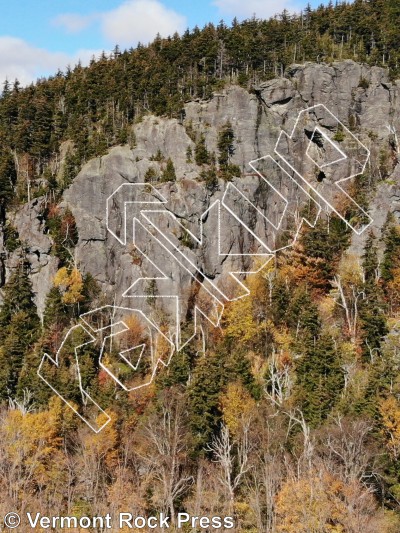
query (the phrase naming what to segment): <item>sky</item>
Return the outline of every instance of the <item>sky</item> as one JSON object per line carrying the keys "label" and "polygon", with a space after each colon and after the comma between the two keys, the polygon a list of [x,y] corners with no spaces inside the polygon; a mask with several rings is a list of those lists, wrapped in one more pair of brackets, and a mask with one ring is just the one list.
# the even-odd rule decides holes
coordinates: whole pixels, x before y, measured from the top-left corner
{"label": "sky", "polygon": [[[200,27],[209,22],[218,23],[222,18],[228,24],[236,16],[240,21],[255,15],[260,18],[266,18],[280,12],[285,8],[292,12],[299,12],[308,0],[112,0],[16,0],[12,2],[2,2],[0,22],[0,84],[7,78],[11,83],[17,77],[23,86],[41,77],[55,73],[59,69],[64,70],[67,65],[73,66],[80,60],[85,66],[93,56],[98,57],[103,50],[108,54],[118,43],[122,49],[136,46],[138,42],[148,44],[159,32],[163,38],[176,32],[181,33],[187,28]],[[322,0],[312,0],[310,5],[315,6]]]}

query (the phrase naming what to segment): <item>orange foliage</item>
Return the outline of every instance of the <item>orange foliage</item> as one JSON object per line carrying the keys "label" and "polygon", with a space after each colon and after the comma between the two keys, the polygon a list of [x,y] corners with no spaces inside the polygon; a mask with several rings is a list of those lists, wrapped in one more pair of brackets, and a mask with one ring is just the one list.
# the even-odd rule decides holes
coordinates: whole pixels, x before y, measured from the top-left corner
{"label": "orange foliage", "polygon": [[315,471],[299,479],[290,479],[285,482],[276,498],[277,532],[284,533],[307,533],[311,532],[326,533],[347,533],[352,532],[374,533],[384,530],[386,519],[382,511],[378,510],[372,494],[357,481],[346,483],[327,471]]}

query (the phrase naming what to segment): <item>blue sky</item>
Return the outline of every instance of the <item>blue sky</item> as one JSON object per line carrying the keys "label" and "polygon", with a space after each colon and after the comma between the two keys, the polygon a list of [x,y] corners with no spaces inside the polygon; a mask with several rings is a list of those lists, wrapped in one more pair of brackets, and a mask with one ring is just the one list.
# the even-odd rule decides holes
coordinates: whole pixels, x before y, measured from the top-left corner
{"label": "blue sky", "polygon": [[[144,43],[151,41],[158,32],[163,36],[183,31],[188,27],[201,26],[210,21],[216,23],[222,18],[229,23],[235,15],[239,19],[250,17],[255,13],[259,17],[268,17],[286,8],[290,11],[299,11],[307,3],[300,0],[203,0],[199,1],[181,0],[83,0],[17,0],[13,2],[3,2],[0,23],[0,83],[6,78],[13,80],[17,76],[24,85],[40,76],[55,72],[59,68],[64,69],[67,64],[74,65],[80,58],[85,65],[93,55],[97,56],[102,50],[111,51],[117,42],[123,48],[137,45],[138,40]],[[313,0],[310,5],[316,5],[322,2]]]}

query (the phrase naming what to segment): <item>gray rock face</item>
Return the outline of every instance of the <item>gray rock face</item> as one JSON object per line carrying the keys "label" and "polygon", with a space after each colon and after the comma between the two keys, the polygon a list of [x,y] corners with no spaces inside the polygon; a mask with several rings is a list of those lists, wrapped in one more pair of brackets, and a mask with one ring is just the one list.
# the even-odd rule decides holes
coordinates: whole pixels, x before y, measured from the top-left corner
{"label": "gray rock face", "polygon": [[[52,286],[54,277],[57,271],[58,261],[56,257],[51,255],[52,241],[50,237],[45,234],[45,224],[43,218],[43,214],[45,198],[37,198],[26,204],[16,213],[12,220],[14,226],[18,232],[21,241],[26,252],[26,258],[29,262],[31,266],[31,278],[33,290],[36,296],[36,304],[40,315],[42,316],[45,308],[45,302],[46,296]],[[7,263],[9,273],[16,265],[20,259],[20,251],[17,250],[9,256]]]}
{"label": "gray rock face", "polygon": [[[272,228],[285,216],[283,229],[297,227],[301,222],[300,213],[307,202],[310,187],[297,178],[293,180],[293,172],[287,163],[293,164],[322,197],[330,196],[331,205],[339,204],[342,197],[334,184],[340,179],[358,172],[362,167],[363,149],[354,147],[354,139],[328,114],[319,111],[306,119],[293,139],[283,138],[277,147],[287,164],[274,152],[281,130],[291,135],[300,111],[322,103],[351,131],[372,154],[366,172],[376,175],[383,171],[383,159],[390,175],[378,187],[369,211],[378,234],[390,209],[400,215],[400,185],[394,131],[400,129],[398,86],[389,80],[385,70],[345,61],[331,65],[319,64],[293,65],[285,77],[264,82],[251,93],[240,87],[230,87],[207,102],[193,102],[186,105],[184,121],[148,116],[135,126],[136,145],[134,149],[124,146],[111,149],[108,155],[93,160],[86,164],[64,195],[62,206],[70,208],[76,220],[79,236],[75,259],[82,272],[89,272],[99,281],[106,302],[130,306],[137,298],[129,299],[129,295],[147,294],[140,305],[152,307],[154,313],[173,313],[173,300],[156,298],[171,291],[183,295],[180,312],[182,319],[189,312],[197,269],[213,280],[221,292],[229,292],[229,272],[249,269],[251,259],[246,254],[261,254],[279,248],[280,234]],[[169,203],[157,206],[175,215],[177,220],[165,213],[141,219],[144,228],[136,228],[149,257],[157,257],[157,266],[162,265],[170,281],[142,282],[130,288],[139,277],[156,277],[154,268],[132,246],[132,209],[141,212],[137,205],[127,203],[127,243],[122,245],[106,228],[106,200],[122,185],[142,183],[150,166],[160,175],[166,162],[153,160],[158,152],[174,162],[177,182],[152,184]],[[35,200],[15,214],[15,223],[21,238],[29,243],[29,259],[32,265],[32,278],[40,312],[57,267],[55,259],[50,256],[51,240],[43,231],[43,225],[37,215],[41,200]],[[239,166],[243,175],[229,183],[219,180],[218,186],[208,188],[200,178],[201,167],[187,160],[187,147],[195,148],[192,131],[204,134],[208,151],[218,156],[218,136],[229,121],[235,133],[235,149],[230,162]],[[334,161],[337,154],[325,137],[313,138],[316,127],[329,137],[337,139],[336,146],[354,156],[341,164],[322,166],[323,160]],[[123,204],[110,203],[110,219],[116,227],[124,224]],[[169,257],[175,245],[191,260],[185,268]],[[359,254],[366,235],[354,235],[352,249]],[[286,200],[260,179],[254,168],[264,173]],[[138,201],[146,191],[137,189],[130,201]],[[319,207],[325,214],[332,209],[320,200]],[[200,235],[200,219],[207,209],[202,234]],[[270,155],[272,159],[259,161],[251,167],[248,163]],[[204,239],[200,245],[186,230]],[[218,200],[222,206],[219,220],[215,205]],[[13,256],[6,260],[7,269],[12,268]],[[169,240],[157,233],[157,227]],[[155,204],[142,204],[153,209]],[[312,215],[306,220],[313,224]]]}

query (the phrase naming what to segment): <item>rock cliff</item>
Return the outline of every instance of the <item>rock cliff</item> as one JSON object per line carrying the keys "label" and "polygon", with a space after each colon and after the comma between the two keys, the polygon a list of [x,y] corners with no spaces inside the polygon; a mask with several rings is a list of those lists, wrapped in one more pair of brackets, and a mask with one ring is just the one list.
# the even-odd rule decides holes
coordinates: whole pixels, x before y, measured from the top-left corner
{"label": "rock cliff", "polygon": [[[160,174],[168,157],[173,161],[177,178],[176,182],[152,183],[158,193],[168,200],[166,208],[178,218],[160,215],[155,223],[165,235],[174,235],[176,242],[207,277],[223,284],[226,272],[249,269],[248,253],[255,255],[279,248],[282,230],[297,228],[302,215],[312,224],[314,215],[304,215],[304,206],[310,202],[307,192],[314,198],[325,216],[331,209],[317,197],[331,194],[331,204],[340,204],[343,195],[330,192],[342,173],[344,178],[363,170],[363,148],[355,148],[351,135],[343,133],[330,115],[323,112],[314,116],[311,129],[304,125],[305,139],[282,137],[278,147],[283,155],[279,168],[271,161],[262,160],[263,169],[248,164],[270,154],[276,162],[275,146],[282,130],[290,136],[301,111],[321,103],[371,152],[364,176],[375,176],[378,184],[367,209],[377,236],[389,210],[400,216],[400,171],[396,131],[400,131],[399,85],[388,78],[386,71],[380,68],[372,68],[349,61],[336,63],[293,65],[283,77],[262,83],[251,92],[237,86],[228,87],[208,101],[196,101],[187,104],[180,120],[147,116],[134,126],[136,147],[116,146],[107,155],[89,161],[64,193],[62,205],[71,209],[77,224],[80,239],[75,250],[75,261],[82,272],[90,272],[100,284],[106,302],[127,305],[131,303],[124,294],[138,277],[150,272],[150,267],[135,259],[135,250],[129,244],[129,226],[127,245],[122,244],[107,231],[106,218],[107,199],[123,184],[142,183],[149,168]],[[9,216],[26,246],[39,313],[43,312],[45,298],[57,268],[57,260],[51,253],[52,243],[41,216],[44,198],[36,198]],[[218,135],[229,121],[235,136],[231,163],[239,167],[243,175],[228,182],[221,179],[210,188],[200,177],[201,169],[188,155],[188,146],[195,152],[195,135],[204,134],[207,150],[218,155]],[[224,199],[239,216],[247,229],[230,211],[222,213],[220,221],[220,242],[233,256],[215,254],[219,218],[211,210],[207,216],[215,216],[213,224],[207,219],[204,241],[200,247],[183,228],[198,236],[200,218],[216,201]],[[325,139],[325,135],[338,141],[335,145],[354,152],[354,162],[349,160],[337,170],[315,164],[316,158],[338,159]],[[271,176],[271,182],[287,200],[286,219],[281,232],[272,230],[270,222],[279,221],[284,209],[280,195],[261,183],[255,169]],[[172,279],[172,286],[178,289],[190,284],[192,279],[185,269],[172,265],[167,268]],[[361,217],[353,235],[352,252],[360,253],[367,232],[363,230],[368,220]],[[296,183],[289,162],[294,158],[298,163],[298,171],[316,189],[312,192],[304,183]],[[18,254],[3,251],[3,262],[7,278]],[[121,213],[110,213],[111,224],[122,225]],[[159,264],[166,265],[168,253],[166,244],[165,257],[159,255]],[[165,296],[161,283],[152,291]],[[319,139],[314,134],[316,125],[321,132]],[[241,192],[251,203],[244,201]],[[169,303],[162,303],[168,311]]]}

